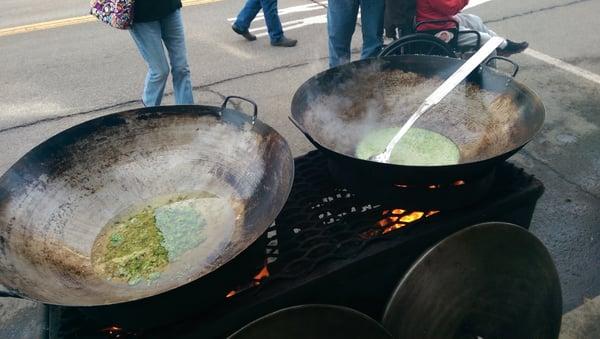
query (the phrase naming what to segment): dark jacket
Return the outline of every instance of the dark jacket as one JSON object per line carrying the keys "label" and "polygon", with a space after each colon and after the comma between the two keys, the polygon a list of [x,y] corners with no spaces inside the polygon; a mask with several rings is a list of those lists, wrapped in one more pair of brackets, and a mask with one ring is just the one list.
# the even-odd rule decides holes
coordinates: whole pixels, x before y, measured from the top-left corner
{"label": "dark jacket", "polygon": [[174,12],[176,10],[182,7],[181,0],[136,0],[134,4],[134,22],[146,22],[159,20]]}
{"label": "dark jacket", "polygon": [[416,6],[416,0],[386,0],[385,9],[384,25],[386,30],[386,36],[391,38],[396,37],[395,32],[396,27],[401,31],[401,35],[411,31],[413,25]]}

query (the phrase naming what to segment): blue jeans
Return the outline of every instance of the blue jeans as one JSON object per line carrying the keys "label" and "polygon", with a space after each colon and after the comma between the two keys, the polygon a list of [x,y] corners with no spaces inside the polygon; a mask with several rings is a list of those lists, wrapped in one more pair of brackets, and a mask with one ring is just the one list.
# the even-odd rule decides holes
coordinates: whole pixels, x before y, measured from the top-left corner
{"label": "blue jeans", "polygon": [[176,105],[193,104],[193,100],[190,70],[188,66],[183,24],[179,9],[164,18],[157,21],[134,23],[130,32],[141,54],[148,66],[148,72],[146,77],[142,100],[145,106],[160,106],[169,73],[169,64],[165,52],[165,46],[169,55]]}
{"label": "blue jeans", "polygon": [[383,43],[384,8],[385,0],[330,0],[328,3],[328,11],[327,15],[328,21],[329,49],[329,66],[334,67],[350,61],[351,57],[351,46],[352,36],[355,30],[359,6],[361,10],[361,20],[363,43],[361,57],[362,59],[376,56],[381,50]]}
{"label": "blue jeans", "polygon": [[266,24],[271,42],[278,42],[283,36],[283,29],[278,15],[277,4],[277,0],[247,0],[244,6],[238,15],[234,25],[243,31],[248,30],[252,21],[261,9],[262,7]]}

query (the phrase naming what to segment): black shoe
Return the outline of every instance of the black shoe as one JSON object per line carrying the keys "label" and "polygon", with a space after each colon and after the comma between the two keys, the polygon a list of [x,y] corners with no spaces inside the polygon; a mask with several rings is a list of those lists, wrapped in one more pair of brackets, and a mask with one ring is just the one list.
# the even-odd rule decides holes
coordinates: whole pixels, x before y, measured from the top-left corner
{"label": "black shoe", "polygon": [[500,49],[498,49],[497,54],[501,56],[509,56],[515,54],[520,53],[527,49],[529,45],[528,42],[523,42],[517,43],[510,40],[507,40],[507,44],[504,48]]}
{"label": "black shoe", "polygon": [[293,39],[290,39],[284,36],[283,37],[278,40],[279,41],[271,42],[272,47],[273,46],[280,47],[293,47],[297,44],[297,40]]}
{"label": "black shoe", "polygon": [[252,34],[247,30],[242,30],[238,27],[236,25],[232,25],[232,30],[236,33],[243,36],[243,37],[249,41],[253,41],[256,40],[256,36]]}

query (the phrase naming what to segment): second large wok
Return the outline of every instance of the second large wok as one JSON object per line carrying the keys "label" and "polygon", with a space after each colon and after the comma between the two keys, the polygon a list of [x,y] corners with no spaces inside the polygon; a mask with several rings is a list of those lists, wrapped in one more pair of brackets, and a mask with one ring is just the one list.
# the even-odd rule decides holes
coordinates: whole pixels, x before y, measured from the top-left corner
{"label": "second large wok", "polygon": [[[360,159],[355,156],[356,147],[367,132],[393,125],[399,129],[410,114],[435,87],[423,92],[421,101],[413,100],[414,107],[401,114],[378,107],[378,100],[394,93],[396,87],[411,88],[411,83],[394,83],[385,80],[385,74],[393,70],[415,73],[428,79],[435,77],[445,79],[463,64],[463,60],[434,56],[403,55],[357,61],[324,71],[305,82],[295,93],[291,108],[291,119],[315,146],[327,154],[338,170],[372,186],[445,184],[474,177],[481,177],[492,170],[495,165],[511,156],[531,140],[543,125],[545,110],[539,98],[527,87],[507,75],[485,65],[469,77],[468,82],[505,99],[510,99],[519,110],[510,116],[491,116],[485,111],[470,111],[457,107],[444,116],[431,111],[423,115],[415,126],[441,134],[454,142],[461,152],[460,162],[455,165],[431,166],[418,166],[386,164]],[[465,141],[465,136],[468,132],[473,137]],[[489,121],[488,125],[481,123],[483,117]],[[476,126],[476,131],[468,131],[472,126]]]}
{"label": "second large wok", "polygon": [[[18,161],[0,180],[0,283],[9,289],[11,294],[48,304],[91,307],[129,305],[135,300],[144,301],[168,291],[173,292],[194,281],[204,281],[239,256],[265,232],[287,200],[293,178],[293,159],[286,141],[274,130],[257,119],[246,115],[225,107],[227,100],[222,107],[202,106],[181,106],[150,108],[118,113],[92,120],[64,131],[35,148]],[[93,267],[91,258],[93,245],[102,230],[114,217],[135,206],[144,205],[154,198],[194,192],[210,192],[224,201],[213,214],[205,215],[207,240],[176,257],[157,278],[137,283],[106,278]],[[251,278],[255,267],[247,266],[240,271],[229,272],[228,281],[239,283]],[[220,301],[226,296],[205,286],[194,292]],[[264,260],[264,246],[253,261],[260,263]],[[177,300],[170,300],[172,306],[183,307]],[[157,316],[167,316],[165,308]],[[215,282],[225,284],[225,279]]]}

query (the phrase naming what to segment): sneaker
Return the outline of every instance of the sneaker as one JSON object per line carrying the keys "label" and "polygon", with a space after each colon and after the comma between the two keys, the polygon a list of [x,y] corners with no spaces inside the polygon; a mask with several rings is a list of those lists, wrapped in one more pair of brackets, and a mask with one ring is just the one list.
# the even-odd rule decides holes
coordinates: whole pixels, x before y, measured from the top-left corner
{"label": "sneaker", "polygon": [[509,56],[515,54],[520,53],[527,49],[529,45],[528,42],[523,42],[517,43],[510,40],[507,40],[507,44],[504,48],[500,49],[498,49],[497,54],[501,56]]}
{"label": "sneaker", "polygon": [[232,24],[232,30],[236,33],[243,36],[246,40],[251,41],[252,41],[256,40],[256,36],[251,33],[246,29],[247,30],[243,30],[238,27],[234,24],[233,26]]}
{"label": "sneaker", "polygon": [[290,39],[284,36],[283,37],[279,39],[280,40],[273,42],[272,40],[271,44],[272,46],[281,47],[293,47],[297,44],[297,40],[293,39]]}

